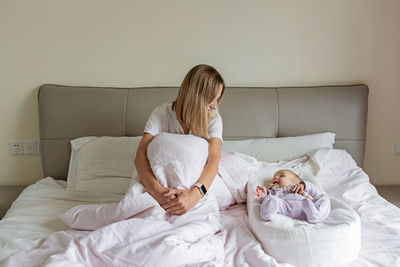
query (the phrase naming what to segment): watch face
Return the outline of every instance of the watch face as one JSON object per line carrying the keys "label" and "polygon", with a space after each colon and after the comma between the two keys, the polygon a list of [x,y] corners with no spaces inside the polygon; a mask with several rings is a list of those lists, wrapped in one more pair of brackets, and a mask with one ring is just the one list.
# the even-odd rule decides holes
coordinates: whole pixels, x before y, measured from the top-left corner
{"label": "watch face", "polygon": [[201,191],[202,191],[204,195],[205,193],[206,195],[207,191],[204,185],[201,185]]}

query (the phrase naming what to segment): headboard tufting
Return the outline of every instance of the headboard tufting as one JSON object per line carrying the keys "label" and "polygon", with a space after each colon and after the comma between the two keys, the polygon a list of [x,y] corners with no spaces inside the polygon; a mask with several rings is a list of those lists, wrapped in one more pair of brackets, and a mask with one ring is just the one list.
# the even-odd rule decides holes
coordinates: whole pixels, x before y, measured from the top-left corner
{"label": "headboard tufting", "polygon": [[[227,87],[220,108],[220,112],[223,119],[225,139],[234,139],[295,136],[329,131],[336,133],[336,139],[335,148],[346,149],[361,167],[364,159],[365,138],[368,97],[368,88],[365,84],[343,86],[291,87],[270,88],[266,87]],[[178,87],[156,87],[124,88],[69,86],[46,84],[39,88],[38,94],[41,150],[42,163],[44,175],[66,180],[71,149],[69,141],[75,138],[85,136],[136,136],[141,135],[146,121],[152,110],[163,103],[173,101],[177,95]]]}

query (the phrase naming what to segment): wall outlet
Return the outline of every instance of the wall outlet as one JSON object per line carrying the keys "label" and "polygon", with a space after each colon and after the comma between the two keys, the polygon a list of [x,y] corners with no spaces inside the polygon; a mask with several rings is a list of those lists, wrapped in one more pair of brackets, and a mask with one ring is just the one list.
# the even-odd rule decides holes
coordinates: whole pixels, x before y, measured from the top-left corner
{"label": "wall outlet", "polygon": [[10,154],[11,155],[23,155],[24,153],[24,142],[9,142]]}
{"label": "wall outlet", "polygon": [[37,155],[37,145],[35,141],[31,142],[29,141],[24,141],[23,144],[23,149],[24,155]]}

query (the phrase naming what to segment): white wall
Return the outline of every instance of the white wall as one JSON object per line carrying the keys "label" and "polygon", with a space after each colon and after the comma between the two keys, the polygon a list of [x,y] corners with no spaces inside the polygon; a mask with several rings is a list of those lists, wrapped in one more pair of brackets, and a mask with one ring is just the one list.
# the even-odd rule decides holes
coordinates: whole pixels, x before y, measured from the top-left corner
{"label": "white wall", "polygon": [[37,106],[37,88],[44,83],[54,83],[70,85],[115,86],[178,86],[189,69],[196,64],[205,63],[215,66],[222,74],[228,86],[274,86],[367,83],[370,87],[369,106],[365,168],[375,184],[400,184],[400,156],[393,156],[393,143],[400,140],[399,112],[400,84],[399,61],[400,34],[399,27],[400,1],[393,0],[279,1],[209,1],[173,0],[169,1],[47,0],[2,0],[0,4],[0,177],[0,184],[30,184],[43,177],[39,156],[9,156],[8,142],[16,140],[39,140]]}
{"label": "white wall", "polygon": [[370,87],[366,150],[365,165],[365,169],[373,183],[378,184],[400,184],[400,155],[394,156],[394,142],[400,142],[400,1],[396,0],[389,1],[377,1],[376,6],[376,13],[374,19],[374,28],[372,54],[372,58],[370,67],[371,71],[366,81]]}

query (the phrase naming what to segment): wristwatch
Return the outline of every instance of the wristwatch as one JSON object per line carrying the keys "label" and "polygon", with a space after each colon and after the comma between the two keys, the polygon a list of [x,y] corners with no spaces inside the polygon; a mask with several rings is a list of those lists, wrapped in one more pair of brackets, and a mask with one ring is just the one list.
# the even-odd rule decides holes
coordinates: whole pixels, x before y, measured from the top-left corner
{"label": "wristwatch", "polygon": [[193,187],[197,187],[199,190],[203,198],[207,192],[207,190],[203,184],[197,183],[193,185],[195,186]]}

